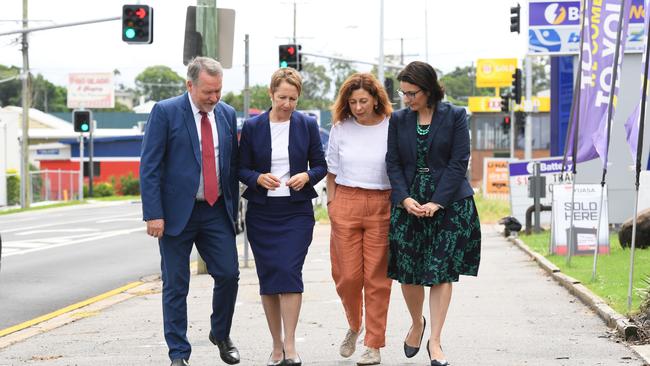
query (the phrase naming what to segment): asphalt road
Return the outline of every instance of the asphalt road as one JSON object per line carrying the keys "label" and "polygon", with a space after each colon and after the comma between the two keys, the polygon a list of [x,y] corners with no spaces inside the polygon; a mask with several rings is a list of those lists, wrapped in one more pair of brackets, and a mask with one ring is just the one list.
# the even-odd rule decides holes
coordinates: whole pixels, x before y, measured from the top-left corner
{"label": "asphalt road", "polygon": [[3,243],[0,277],[0,330],[40,316],[138,280],[143,277],[160,273],[157,241],[145,234],[145,226],[141,219],[141,203],[124,201],[102,203],[26,212],[18,214],[0,216],[0,231]]}

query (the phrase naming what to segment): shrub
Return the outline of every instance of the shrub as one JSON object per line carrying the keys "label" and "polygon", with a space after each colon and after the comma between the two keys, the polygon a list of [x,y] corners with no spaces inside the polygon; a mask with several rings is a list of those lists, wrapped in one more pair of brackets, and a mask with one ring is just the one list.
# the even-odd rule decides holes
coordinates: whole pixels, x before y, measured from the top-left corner
{"label": "shrub", "polygon": [[110,183],[104,182],[96,185],[94,185],[93,195],[96,197],[106,197],[115,195],[115,191],[113,187]]}
{"label": "shrub", "polygon": [[20,178],[17,174],[16,170],[11,169],[6,172],[7,176],[6,178],[7,200],[7,204],[10,206],[20,204]]}
{"label": "shrub", "polygon": [[140,195],[140,186],[139,179],[133,177],[132,171],[126,176],[120,176],[120,193],[123,195]]}

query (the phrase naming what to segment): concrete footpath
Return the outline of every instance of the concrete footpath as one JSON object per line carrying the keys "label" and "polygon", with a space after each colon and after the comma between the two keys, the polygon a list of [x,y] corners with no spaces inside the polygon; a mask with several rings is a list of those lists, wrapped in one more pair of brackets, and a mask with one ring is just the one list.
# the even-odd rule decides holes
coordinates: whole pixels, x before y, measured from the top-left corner
{"label": "concrete footpath", "polygon": [[[553,280],[519,249],[497,233],[495,227],[484,227],[481,269],[477,278],[463,277],[454,287],[452,302],[443,334],[443,347],[451,365],[645,365],[644,360],[624,344],[618,343],[600,318]],[[123,293],[25,330],[0,338],[0,365],[168,365],[167,351],[162,332],[160,281],[153,280]],[[349,359],[342,359],[338,354],[338,347],[347,329],[342,308],[331,279],[329,259],[329,225],[318,224],[304,270],[305,288],[303,308],[298,329],[298,349],[305,365],[353,365],[362,352],[362,347]],[[254,268],[241,268],[241,280],[232,336],[242,355],[241,365],[264,365],[270,352],[270,340],[258,293],[257,279]],[[188,305],[190,321],[188,335],[193,346],[191,365],[223,365],[218,356],[218,351],[208,340],[212,279],[206,275],[192,276]],[[386,346],[382,351],[382,365],[429,365],[425,348],[414,359],[405,359],[401,345],[411,323],[398,284],[394,284],[389,315]]]}

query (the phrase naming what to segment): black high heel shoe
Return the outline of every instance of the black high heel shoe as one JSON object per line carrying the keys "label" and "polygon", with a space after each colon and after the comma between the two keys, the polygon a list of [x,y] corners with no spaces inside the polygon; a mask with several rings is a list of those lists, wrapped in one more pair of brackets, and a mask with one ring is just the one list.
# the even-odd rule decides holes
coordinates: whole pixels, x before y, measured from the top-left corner
{"label": "black high heel shoe", "polygon": [[284,349],[283,351],[282,358],[279,360],[272,360],[273,352],[271,352],[266,366],[279,366],[284,365],[285,359]]}
{"label": "black high heel shoe", "polygon": [[292,359],[290,358],[285,358],[284,361],[285,362],[281,365],[290,366],[301,366],[302,364],[301,357],[300,359],[299,355],[296,355],[296,357]]}
{"label": "black high heel shoe", "polygon": [[[445,360],[437,361],[439,360],[433,359],[432,361],[429,346],[429,341],[427,341],[427,351],[429,356],[430,362],[430,366],[450,366],[450,364]],[[442,351],[442,346],[441,349]]]}
{"label": "black high heel shoe", "polygon": [[423,337],[425,331],[426,325],[426,319],[427,318],[423,317],[423,327],[421,336],[420,341],[417,347],[415,347],[409,346],[404,340],[404,353],[407,358],[411,358],[415,356],[419,351]]}

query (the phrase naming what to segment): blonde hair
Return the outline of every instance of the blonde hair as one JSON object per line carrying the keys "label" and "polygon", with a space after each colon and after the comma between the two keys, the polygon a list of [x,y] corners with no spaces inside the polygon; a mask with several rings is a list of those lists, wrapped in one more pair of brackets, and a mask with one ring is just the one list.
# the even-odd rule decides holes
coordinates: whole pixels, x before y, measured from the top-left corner
{"label": "blonde hair", "polygon": [[301,94],[302,84],[302,78],[299,72],[292,68],[282,68],[277,70],[273,73],[271,78],[270,89],[271,93],[275,93],[280,84],[284,81],[293,86],[297,89],[299,95]]}
{"label": "blonde hair", "polygon": [[356,90],[362,89],[368,92],[371,96],[375,98],[377,102],[377,106],[374,110],[378,115],[389,116],[393,110],[391,103],[385,90],[375,76],[369,73],[355,73],[347,78],[340,87],[339,92],[335,101],[331,108],[332,116],[332,120],[336,123],[340,122],[352,116],[352,112],[349,105],[348,101],[352,93]]}

